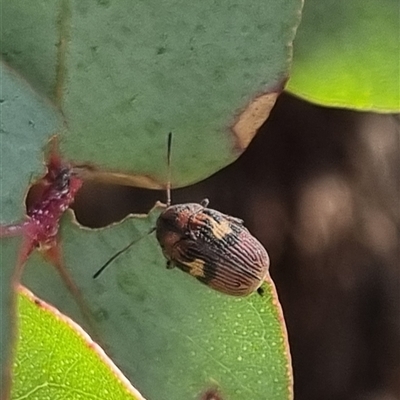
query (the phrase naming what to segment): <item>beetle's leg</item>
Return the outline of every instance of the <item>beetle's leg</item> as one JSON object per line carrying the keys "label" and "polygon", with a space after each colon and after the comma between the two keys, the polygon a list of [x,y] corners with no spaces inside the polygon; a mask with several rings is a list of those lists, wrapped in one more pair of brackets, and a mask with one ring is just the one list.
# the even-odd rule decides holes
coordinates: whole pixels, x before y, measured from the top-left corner
{"label": "beetle's leg", "polygon": [[201,206],[203,206],[205,209],[209,204],[209,200],[210,199],[206,198],[204,199],[200,202]]}
{"label": "beetle's leg", "polygon": [[170,260],[168,260],[166,264],[166,268],[168,269],[172,269],[176,267],[175,266],[174,263]]}

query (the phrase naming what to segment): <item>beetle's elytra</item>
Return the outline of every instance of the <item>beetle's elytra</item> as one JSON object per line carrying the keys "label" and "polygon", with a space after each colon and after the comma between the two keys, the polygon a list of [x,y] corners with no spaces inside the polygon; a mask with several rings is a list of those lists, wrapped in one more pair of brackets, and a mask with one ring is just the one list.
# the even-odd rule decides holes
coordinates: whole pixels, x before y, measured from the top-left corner
{"label": "beetle's elytra", "polygon": [[157,220],[156,235],[164,254],[168,261],[169,268],[175,266],[190,274],[203,283],[217,291],[236,296],[244,296],[250,294],[258,289],[268,274],[269,262],[268,254],[262,245],[244,226],[241,220],[221,213],[215,210],[207,208],[208,201],[204,201],[202,204],[192,203],[173,205],[166,208]]}

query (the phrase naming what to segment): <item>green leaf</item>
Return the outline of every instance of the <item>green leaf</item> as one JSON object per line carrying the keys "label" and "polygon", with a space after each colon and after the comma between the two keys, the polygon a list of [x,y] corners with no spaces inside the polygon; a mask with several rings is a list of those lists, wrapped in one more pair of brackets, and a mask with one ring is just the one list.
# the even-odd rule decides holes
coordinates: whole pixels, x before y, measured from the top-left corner
{"label": "green leaf", "polygon": [[1,398],[6,400],[9,393],[11,381],[10,379],[11,367],[11,350],[13,343],[13,339],[15,335],[15,297],[13,291],[13,273],[16,262],[19,243],[19,239],[8,239],[7,246],[0,240],[0,303],[1,307],[0,354],[0,365],[1,369],[0,384],[0,394]]}
{"label": "green leaf", "polygon": [[53,307],[40,300],[24,287],[20,287],[18,298],[19,320],[19,337],[14,368],[14,382],[12,390],[12,399],[56,399],[63,398],[71,400],[86,399],[96,399],[125,400],[129,399],[144,400],[142,396],[135,390],[98,345],[74,322],[60,313]]}
{"label": "green leaf", "polygon": [[[282,315],[272,282],[266,284],[264,297],[255,294],[245,298],[236,298],[220,294],[199,283],[192,277],[178,270],[166,270],[165,260],[153,235],[143,237],[154,224],[158,213],[156,209],[148,218],[129,218],[120,225],[96,231],[82,229],[70,224],[64,224],[62,233],[66,262],[71,276],[79,286],[94,317],[92,324],[95,334],[116,363],[147,399],[153,400],[176,399],[195,399],[208,388],[218,386],[223,394],[230,400],[291,399],[291,366],[286,334]],[[36,256],[31,258],[24,279],[24,284],[76,320],[85,323],[74,305],[65,301],[68,297],[61,289],[57,276],[53,269]],[[96,280],[92,280],[93,273],[117,251],[136,238],[142,238],[129,252],[122,255]]]}
{"label": "green leaf", "polygon": [[382,2],[359,0],[330,2],[314,0],[305,1],[302,20],[294,44],[293,66],[288,86],[289,91],[307,100],[323,105],[381,112],[400,112],[400,44],[399,37],[400,25],[398,0],[387,0]]}
{"label": "green leaf", "polygon": [[[0,62],[0,75],[1,79],[0,94],[0,175],[1,188],[0,209],[0,224],[16,222],[24,215],[24,195],[31,179],[38,176],[43,170],[43,148],[50,136],[56,133],[61,126],[61,119],[53,107],[30,88],[28,84],[5,65]],[[14,308],[12,288],[13,270],[16,264],[19,240],[8,238],[0,241],[1,322],[0,353],[0,365],[2,374],[7,374],[7,366],[12,335],[11,331],[12,327],[11,318]],[[4,378],[4,385],[1,389],[2,398],[6,398],[8,378]]]}
{"label": "green leaf", "polygon": [[[257,128],[267,116],[288,75],[291,44],[299,18],[300,0],[262,2],[254,0],[187,2],[170,0],[138,2],[98,0],[46,2],[34,7],[24,0],[5,0],[2,4],[3,21],[2,34],[2,56],[21,72],[39,91],[48,95],[62,111],[66,121],[62,144],[65,157],[76,163],[92,164],[98,177],[133,183],[132,174],[141,175],[139,183],[148,187],[161,187],[166,175],[166,138],[168,130],[174,133],[172,172],[174,185],[182,185],[202,179],[231,162],[246,148]],[[291,369],[283,320],[272,284],[267,285],[265,297],[233,298],[216,293],[179,271],[166,271],[164,259],[154,237],[144,239],[113,266],[101,280],[94,282],[90,276],[116,251],[154,226],[156,213],[147,218],[132,218],[119,225],[98,231],[82,230],[68,222],[63,229],[65,259],[71,275],[86,299],[87,306],[94,314],[94,321],[85,320],[54,269],[34,253],[29,261],[23,281],[38,294],[92,330],[129,378],[152,400],[196,398],[211,386],[218,386],[229,399],[291,399]],[[18,190],[1,197],[1,204],[11,201],[15,205],[7,218],[9,222],[22,215],[22,202],[28,179],[26,169],[18,177]],[[6,157],[15,163],[4,164],[4,174],[11,184],[17,173],[12,166],[22,160],[19,153],[29,139],[19,139]],[[11,270],[15,260],[7,258],[1,262],[7,270]],[[36,148],[25,158],[38,161]],[[23,109],[12,114],[15,119],[25,118]],[[11,255],[7,238],[1,243]],[[29,170],[38,177],[37,165]],[[40,147],[48,141],[46,136],[41,138]]]}
{"label": "green leaf", "polygon": [[298,23],[301,0],[235,0],[190,2],[173,0],[136,2],[129,0],[70,1],[62,0],[37,7],[31,6],[24,0],[5,0],[3,7],[3,56],[42,91],[48,93],[61,107],[68,124],[68,133],[61,144],[68,159],[97,166],[108,173],[106,178],[135,184],[127,174],[145,175],[148,179],[141,185],[159,187],[165,179],[165,142],[168,131],[174,132],[173,180],[176,185],[188,184],[206,177],[235,160],[247,146],[257,129],[267,117],[288,76],[292,40]]}
{"label": "green leaf", "polygon": [[1,90],[0,97],[1,116],[0,137],[1,166],[0,170],[1,190],[1,207],[0,220],[1,224],[14,222],[24,216],[24,207],[23,202],[25,193],[29,184],[34,178],[38,178],[44,171],[44,163],[43,150],[48,140],[62,128],[62,118],[53,105],[35,93],[25,81],[3,63],[0,63]]}

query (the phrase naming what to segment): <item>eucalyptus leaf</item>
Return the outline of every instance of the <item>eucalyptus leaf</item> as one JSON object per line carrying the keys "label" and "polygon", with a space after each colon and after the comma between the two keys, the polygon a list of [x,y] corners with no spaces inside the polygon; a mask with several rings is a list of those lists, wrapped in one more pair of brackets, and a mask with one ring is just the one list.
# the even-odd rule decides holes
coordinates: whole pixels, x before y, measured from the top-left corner
{"label": "eucalyptus leaf", "polygon": [[[50,137],[55,134],[63,126],[61,117],[50,103],[34,92],[27,82],[20,77],[5,64],[0,62],[1,87],[0,92],[0,224],[18,223],[24,216],[24,196],[30,182],[44,171],[43,158],[43,149]],[[5,400],[8,390],[8,361],[12,339],[12,321],[14,306],[13,294],[12,290],[14,269],[17,259],[20,240],[13,238],[0,239],[0,254],[1,310],[0,365],[3,376],[1,392]]]}
{"label": "eucalyptus leaf", "polygon": [[[64,253],[70,275],[80,288],[94,317],[92,332],[115,362],[146,398],[153,400],[174,399],[198,399],[201,393],[216,385],[229,400],[290,399],[292,387],[290,358],[284,322],[273,284],[270,280],[265,286],[265,293],[262,297],[256,293],[246,298],[237,298],[217,293],[181,271],[165,269],[165,260],[154,236],[146,234],[154,224],[160,210],[156,209],[146,218],[129,218],[119,225],[95,231],[80,228],[70,223],[65,223],[62,230]],[[68,293],[60,289],[56,272],[39,257],[31,257],[24,278],[24,284],[65,313],[90,328],[73,303],[66,301]],[[114,254],[134,239],[140,239],[129,251],[118,257],[96,281],[91,276]]]}
{"label": "eucalyptus leaf", "polygon": [[293,65],[288,86],[289,91],[305,99],[322,105],[388,113],[400,111],[400,43],[399,38],[400,24],[398,0],[387,0],[379,2],[372,0],[357,0],[349,1],[343,0],[332,2],[313,0],[306,0],[302,20],[295,39]]}
{"label": "eucalyptus leaf", "polygon": [[145,400],[138,391],[131,386],[129,382],[107,356],[101,348],[75,323],[63,315],[56,309],[35,296],[28,290],[21,286],[18,291],[19,329],[19,336],[17,344],[16,358],[14,364],[14,378],[11,398],[15,400],[22,399],[59,399],[80,400],[93,398],[115,400]]}
{"label": "eucalyptus leaf", "polygon": [[301,0],[234,0],[193,2],[169,0],[150,0],[143,2],[100,0],[47,1],[40,6],[29,5],[25,0],[4,0],[2,4],[3,21],[2,34],[2,55],[41,91],[47,93],[62,110],[68,125],[68,132],[62,142],[63,152],[68,159],[100,170],[95,177],[137,185],[131,174],[152,178],[138,183],[147,187],[160,187],[165,179],[165,137],[170,130],[174,133],[173,184],[181,186],[203,179],[235,160],[241,154],[269,113],[289,74],[292,40],[300,18]]}

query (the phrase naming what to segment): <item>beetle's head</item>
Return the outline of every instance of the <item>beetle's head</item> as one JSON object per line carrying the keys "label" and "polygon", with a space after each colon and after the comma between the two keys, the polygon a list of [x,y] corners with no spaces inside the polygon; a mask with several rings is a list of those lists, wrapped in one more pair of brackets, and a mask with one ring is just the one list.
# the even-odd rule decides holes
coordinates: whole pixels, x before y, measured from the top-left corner
{"label": "beetle's head", "polygon": [[204,207],[200,204],[192,203],[173,205],[166,208],[159,216],[156,225],[156,237],[165,253],[170,254],[175,244],[181,240],[189,236],[188,228],[188,224],[190,217],[204,209]]}

